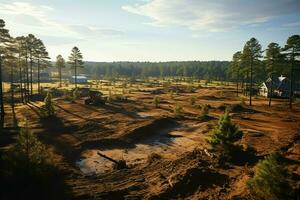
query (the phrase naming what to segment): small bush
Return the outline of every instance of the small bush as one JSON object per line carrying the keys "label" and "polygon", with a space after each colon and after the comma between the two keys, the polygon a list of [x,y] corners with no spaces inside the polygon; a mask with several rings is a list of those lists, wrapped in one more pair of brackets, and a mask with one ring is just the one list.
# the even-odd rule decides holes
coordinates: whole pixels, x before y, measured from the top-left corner
{"label": "small bush", "polygon": [[49,93],[47,93],[47,95],[44,100],[45,105],[44,106],[46,112],[46,116],[49,117],[54,116],[55,114],[55,110],[52,100],[52,95]]}
{"label": "small bush", "polygon": [[113,97],[111,89],[108,91],[107,103],[108,102],[112,102],[113,101]]}
{"label": "small bush", "polygon": [[183,116],[183,110],[182,106],[178,105],[176,105],[174,109],[174,112],[175,118],[182,118]]}
{"label": "small bush", "polygon": [[243,98],[242,96],[240,99],[240,105],[245,106],[246,105],[245,100],[244,96]]}
{"label": "small bush", "polygon": [[196,99],[193,95],[191,98],[190,96],[189,102],[190,100],[190,105],[194,106],[196,102]]}
{"label": "small bush", "polygon": [[173,100],[174,98],[174,92],[171,90],[169,93],[171,99]]}
{"label": "small bush", "polygon": [[254,177],[248,180],[247,185],[252,195],[261,199],[272,200],[291,199],[292,189],[291,183],[289,179],[290,175],[287,167],[281,163],[280,164],[279,158],[280,158],[278,154],[271,154],[264,159],[259,161],[256,167],[255,173]]}
{"label": "small bush", "polygon": [[72,93],[72,102],[75,102],[76,98],[77,100],[79,96],[79,93],[78,88],[75,88]]}
{"label": "small bush", "polygon": [[154,104],[156,108],[158,108],[160,103],[160,98],[157,96],[155,96],[153,100],[153,104]]}
{"label": "small bush", "polygon": [[209,108],[210,108],[208,104],[204,104],[201,109],[201,117],[207,117],[209,113]]}
{"label": "small bush", "polygon": [[17,142],[11,151],[11,159],[15,162],[23,162],[26,166],[33,165],[37,165],[45,163],[47,157],[46,152],[45,146],[40,142],[38,140],[34,134],[29,130],[27,122],[25,122],[25,127],[21,129],[18,137]]}
{"label": "small bush", "polygon": [[147,160],[148,163],[152,163],[157,160],[159,160],[163,157],[159,154],[155,153],[150,153],[152,154],[148,155]]}
{"label": "small bush", "polygon": [[73,101],[73,96],[70,94],[73,94],[68,91],[69,90],[64,90],[64,94],[63,94],[62,98],[67,101]]}
{"label": "small bush", "polygon": [[50,162],[48,152],[47,154],[46,148],[30,130],[26,121],[24,128],[21,128],[16,144],[5,153],[3,157],[0,157],[0,167],[1,171],[0,175],[1,183],[0,182],[1,189],[0,193],[1,199],[68,199],[67,189],[63,179],[64,179],[63,174]]}
{"label": "small bush", "polygon": [[243,132],[239,130],[238,126],[233,123],[230,118],[228,109],[226,110],[224,114],[220,118],[218,122],[218,123],[210,134],[208,140],[207,138],[208,143],[212,146],[213,149],[221,153],[222,157],[227,160],[230,160],[235,149],[234,142],[235,142],[242,138],[243,134]]}

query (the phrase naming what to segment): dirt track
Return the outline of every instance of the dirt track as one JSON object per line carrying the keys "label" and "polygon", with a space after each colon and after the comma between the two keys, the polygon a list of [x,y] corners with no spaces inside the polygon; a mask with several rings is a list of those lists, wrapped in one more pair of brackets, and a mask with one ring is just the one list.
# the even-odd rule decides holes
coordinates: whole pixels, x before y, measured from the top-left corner
{"label": "dirt track", "polygon": [[[129,102],[109,104],[101,107],[86,106],[81,99],[74,103],[70,103],[57,98],[56,102],[57,119],[46,120],[40,121],[37,110],[39,105],[17,106],[16,113],[18,120],[26,117],[29,121],[30,126],[47,145],[55,163],[67,173],[67,182],[71,187],[75,199],[91,199],[95,198],[112,199],[167,199],[172,198],[207,199],[224,199],[236,196],[247,197],[245,184],[249,176],[249,172],[255,164],[254,160],[245,160],[226,169],[219,167],[215,160],[207,155],[202,149],[209,147],[205,141],[207,135],[217,121],[218,117],[223,112],[219,107],[223,104],[238,104],[240,100],[231,89],[202,88],[193,93],[181,93],[172,99],[168,93],[160,94],[162,101],[158,109],[151,104],[153,97],[152,93],[146,91],[129,94]],[[274,101],[274,107],[268,108],[266,99],[255,99],[253,108],[232,112],[233,121],[237,123],[244,132],[244,136],[240,143],[244,148],[251,147],[256,149],[258,159],[274,151],[281,150],[289,162],[289,167],[294,174],[295,186],[300,189],[300,164],[299,142],[300,132],[300,104],[296,105],[293,112],[288,111],[286,102],[280,101]],[[112,170],[112,164],[96,155],[98,150],[117,159],[124,158],[130,164],[130,169],[118,170]],[[197,118],[200,112],[199,107],[189,105],[190,96],[196,96],[196,105],[211,104],[210,120],[201,120]],[[175,104],[183,105],[185,119],[174,119],[172,111]],[[163,157],[149,162],[148,156],[154,152]],[[196,147],[201,150],[194,151]],[[248,162],[248,167],[243,166]]]}

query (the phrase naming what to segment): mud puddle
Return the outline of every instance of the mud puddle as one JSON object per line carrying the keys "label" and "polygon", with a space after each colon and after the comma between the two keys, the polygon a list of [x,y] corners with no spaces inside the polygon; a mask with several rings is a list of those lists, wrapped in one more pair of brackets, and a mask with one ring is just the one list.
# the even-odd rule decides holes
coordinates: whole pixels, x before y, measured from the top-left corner
{"label": "mud puddle", "polygon": [[[206,126],[199,124],[201,126],[193,127],[192,131],[187,127],[175,129],[171,131],[163,131],[156,135],[142,140],[137,143],[134,148],[127,149],[125,148],[117,148],[106,150],[102,150],[101,153],[106,155],[116,160],[124,159],[126,161],[127,165],[131,167],[146,163],[149,155],[153,153],[156,153],[162,156],[162,159],[172,159],[177,157],[181,154],[188,151],[192,151],[195,147],[200,145],[204,143],[205,137],[201,133]],[[104,173],[113,170],[113,163],[97,154],[99,150],[93,149],[86,150],[81,156],[84,158],[76,162],[77,165],[81,170],[84,174],[90,175]]]}

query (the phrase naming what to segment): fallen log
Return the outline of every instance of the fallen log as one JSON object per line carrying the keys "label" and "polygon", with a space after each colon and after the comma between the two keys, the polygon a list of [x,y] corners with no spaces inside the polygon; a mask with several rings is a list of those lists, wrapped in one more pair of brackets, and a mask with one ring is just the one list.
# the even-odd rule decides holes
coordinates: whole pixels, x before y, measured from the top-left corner
{"label": "fallen log", "polygon": [[114,169],[125,169],[129,167],[126,165],[126,161],[124,160],[116,160],[107,156],[108,155],[105,155],[98,151],[97,154],[102,157],[114,163]]}

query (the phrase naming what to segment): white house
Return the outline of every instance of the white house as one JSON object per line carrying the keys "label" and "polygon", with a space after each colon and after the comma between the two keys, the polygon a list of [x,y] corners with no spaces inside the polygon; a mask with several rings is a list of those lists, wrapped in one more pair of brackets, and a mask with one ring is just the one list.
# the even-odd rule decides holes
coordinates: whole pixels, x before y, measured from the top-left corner
{"label": "white house", "polygon": [[[85,84],[89,81],[88,80],[87,76],[83,75],[77,75],[77,79],[76,77],[77,81],[77,83],[80,84]],[[70,80],[71,83],[75,83],[75,76],[72,76]]]}
{"label": "white house", "polygon": [[[290,80],[285,77],[281,75],[280,77],[274,78],[274,80],[273,80],[270,78],[269,78],[264,82],[263,82],[259,88],[259,94],[262,96],[266,97],[270,97],[271,93],[271,86],[273,89],[273,93],[272,97],[288,98],[290,93]],[[296,95],[300,94],[300,84],[298,83],[294,83],[293,86],[294,94]]]}

